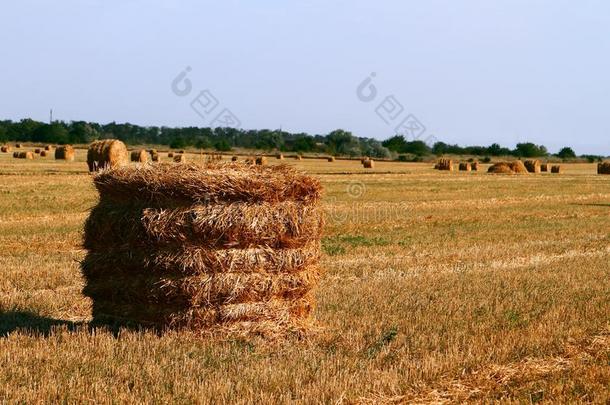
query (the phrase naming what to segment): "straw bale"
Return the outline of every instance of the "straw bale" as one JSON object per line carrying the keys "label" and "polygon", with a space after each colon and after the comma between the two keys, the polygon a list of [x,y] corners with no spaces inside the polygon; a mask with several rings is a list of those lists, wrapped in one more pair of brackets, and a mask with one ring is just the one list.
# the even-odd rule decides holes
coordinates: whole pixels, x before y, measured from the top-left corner
{"label": "straw bale", "polygon": [[74,148],[70,145],[63,145],[65,146],[60,146],[55,149],[55,159],[57,160],[61,160],[74,161],[75,156],[75,152]]}
{"label": "straw bale", "polygon": [[597,173],[600,174],[610,174],[610,161],[604,161],[606,162],[602,162],[598,163],[598,168]]}
{"label": "straw bale", "polygon": [[132,151],[130,157],[132,162],[137,162],[144,163],[148,161],[148,154],[146,150],[143,149],[135,151]]}
{"label": "straw bale", "polygon": [[173,157],[173,162],[176,163],[185,163],[186,161],[186,156],[183,154],[175,154]]}
{"label": "straw bale", "polygon": [[11,152],[12,147],[11,149],[10,145],[3,145],[0,147],[0,151],[3,153],[7,153]]}
{"label": "straw bale", "polygon": [[461,162],[459,165],[459,171],[464,171],[469,172],[471,171],[471,167],[470,163],[465,162]]}
{"label": "straw bale", "polygon": [[367,159],[369,160],[365,160],[364,164],[363,162],[363,167],[366,168],[374,168],[375,164],[375,162],[371,159]]}
{"label": "straw bale", "polygon": [[108,139],[106,140],[100,140],[92,142],[89,146],[87,154],[87,163],[90,172],[116,167],[128,164],[129,161],[127,148],[123,142],[113,139]]}
{"label": "straw bale", "polygon": [[559,174],[563,173],[563,167],[560,165],[553,165],[551,168],[551,173],[554,173]]}
{"label": "straw bale", "polygon": [[256,157],[255,162],[256,165],[263,165],[261,166],[267,165],[268,162],[267,157],[263,156],[258,156],[260,157]]}
{"label": "straw bale", "polygon": [[527,160],[523,163],[529,173],[540,173],[541,171],[541,164],[539,160]]}

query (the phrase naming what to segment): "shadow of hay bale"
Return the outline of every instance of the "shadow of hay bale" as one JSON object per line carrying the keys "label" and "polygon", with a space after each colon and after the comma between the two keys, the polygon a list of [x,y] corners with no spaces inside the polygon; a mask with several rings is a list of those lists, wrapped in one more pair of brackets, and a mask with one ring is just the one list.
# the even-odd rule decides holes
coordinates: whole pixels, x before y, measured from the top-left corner
{"label": "shadow of hay bale", "polygon": [[0,312],[0,338],[5,337],[15,332],[20,331],[32,332],[38,335],[48,336],[54,327],[65,326],[70,330],[74,330],[78,327],[84,325],[84,323],[61,320],[38,315],[32,312],[24,311],[10,311],[6,312]]}

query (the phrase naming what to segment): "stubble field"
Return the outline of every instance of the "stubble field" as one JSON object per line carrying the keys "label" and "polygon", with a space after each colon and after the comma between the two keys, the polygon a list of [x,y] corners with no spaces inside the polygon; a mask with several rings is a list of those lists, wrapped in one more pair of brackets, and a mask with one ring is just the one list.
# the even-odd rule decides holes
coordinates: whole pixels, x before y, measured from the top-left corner
{"label": "stubble field", "polygon": [[[541,401],[605,403],[610,400],[610,176],[596,176],[594,164],[566,165],[564,175],[495,175],[434,171],[430,164],[382,163],[367,171],[357,161],[293,160],[284,161],[319,176],[325,189],[323,202],[328,216],[323,246],[325,274],[316,293],[317,305],[314,316],[320,329],[305,341],[269,342],[254,339],[204,340],[185,332],[154,333],[89,326],[90,302],[82,295],[79,262],[85,255],[80,245],[83,223],[97,198],[80,149],[75,163],[56,162],[51,158],[23,161],[0,153],[0,402],[60,402],[247,403],[259,402],[357,403]],[[189,161],[202,159],[192,154]]]}

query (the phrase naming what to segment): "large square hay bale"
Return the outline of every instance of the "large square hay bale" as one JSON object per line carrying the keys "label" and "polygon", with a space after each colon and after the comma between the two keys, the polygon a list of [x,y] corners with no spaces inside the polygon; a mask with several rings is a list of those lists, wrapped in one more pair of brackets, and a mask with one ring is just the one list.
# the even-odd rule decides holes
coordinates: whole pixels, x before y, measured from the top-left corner
{"label": "large square hay bale", "polygon": [[321,188],[317,180],[285,166],[262,166],[233,163],[218,163],[205,165],[160,163],[148,166],[127,166],[103,171],[93,179],[101,201],[92,211],[86,223],[84,245],[88,253],[81,266],[86,282],[83,293],[93,299],[93,320],[132,323],[159,328],[184,328],[205,333],[259,334],[273,336],[305,332],[309,325],[309,315],[313,305],[312,291],[319,277],[320,240],[324,220],[319,203]]}

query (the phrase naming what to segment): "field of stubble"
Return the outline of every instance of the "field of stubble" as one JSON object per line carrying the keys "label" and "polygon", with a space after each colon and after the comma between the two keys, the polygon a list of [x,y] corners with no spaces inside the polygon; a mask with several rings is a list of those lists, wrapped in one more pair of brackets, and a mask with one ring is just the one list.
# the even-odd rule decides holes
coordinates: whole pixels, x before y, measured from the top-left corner
{"label": "field of stubble", "polygon": [[97,197],[84,163],[84,151],[80,151],[76,163],[60,163],[51,159],[22,162],[0,153],[0,402],[201,403],[306,402],[316,403],[489,402],[497,400],[524,402],[605,402],[610,400],[610,176],[596,176],[594,165],[568,165],[565,174],[514,176],[434,172],[429,164],[383,163],[365,173],[358,162],[286,161],[319,176],[325,188],[324,204],[328,210],[323,263],[326,272],[317,291],[318,305],[314,315],[322,330],[306,341],[268,344],[257,340],[204,341],[186,333],[168,333],[160,337],[151,333],[89,328],[90,302],[82,295],[78,261],[85,255],[80,246],[83,222]]}

